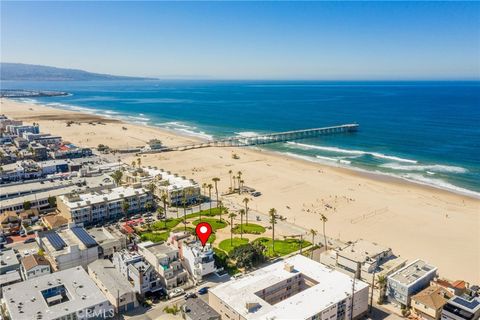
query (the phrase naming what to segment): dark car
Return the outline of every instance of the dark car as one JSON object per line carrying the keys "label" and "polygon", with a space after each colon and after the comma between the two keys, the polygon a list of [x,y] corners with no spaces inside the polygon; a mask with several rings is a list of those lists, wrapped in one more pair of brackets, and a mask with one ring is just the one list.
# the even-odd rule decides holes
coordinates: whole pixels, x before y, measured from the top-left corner
{"label": "dark car", "polygon": [[30,243],[35,242],[35,238],[30,238],[28,239],[27,239],[23,242],[26,243]]}
{"label": "dark car", "polygon": [[207,293],[208,293],[208,287],[204,287],[198,290],[198,294],[203,295]]}
{"label": "dark car", "polygon": [[197,295],[194,293],[188,293],[184,296],[185,300],[186,300],[190,298],[197,298]]}

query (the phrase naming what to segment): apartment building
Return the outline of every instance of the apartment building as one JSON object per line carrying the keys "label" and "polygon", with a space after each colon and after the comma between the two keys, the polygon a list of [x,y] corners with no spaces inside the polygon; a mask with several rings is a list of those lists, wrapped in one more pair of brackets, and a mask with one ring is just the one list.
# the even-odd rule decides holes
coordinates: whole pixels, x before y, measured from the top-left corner
{"label": "apartment building", "polygon": [[480,297],[473,295],[474,296],[466,295],[460,296],[455,296],[448,301],[443,307],[442,311],[441,320],[476,320],[480,319]]}
{"label": "apartment building", "polygon": [[[69,220],[77,224],[82,223],[86,225],[102,223],[109,220],[114,220],[126,215],[130,215],[136,213],[144,211],[146,203],[152,201],[152,196],[143,188],[139,186],[133,186],[123,187],[107,188],[101,189],[94,191],[79,193],[72,193],[65,195],[57,196],[57,211],[63,216]],[[124,203],[128,204],[126,213]]]}

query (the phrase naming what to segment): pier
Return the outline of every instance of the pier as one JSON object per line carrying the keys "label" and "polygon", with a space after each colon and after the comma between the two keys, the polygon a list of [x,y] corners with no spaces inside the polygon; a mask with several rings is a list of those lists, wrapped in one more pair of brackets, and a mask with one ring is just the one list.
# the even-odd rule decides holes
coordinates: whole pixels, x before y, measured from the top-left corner
{"label": "pier", "polygon": [[357,131],[359,126],[358,124],[345,124],[341,125],[328,127],[307,129],[257,135],[245,137],[239,136],[224,138],[208,141],[200,142],[192,144],[165,148],[161,151],[184,151],[194,149],[209,147],[237,147],[258,145],[289,141],[316,137],[322,135],[345,133],[348,133]]}

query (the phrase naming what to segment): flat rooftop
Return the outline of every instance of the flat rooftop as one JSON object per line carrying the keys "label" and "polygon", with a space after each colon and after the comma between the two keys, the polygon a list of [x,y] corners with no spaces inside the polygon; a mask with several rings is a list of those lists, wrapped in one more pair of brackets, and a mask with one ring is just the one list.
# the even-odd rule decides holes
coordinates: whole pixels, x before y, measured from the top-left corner
{"label": "flat rooftop", "polygon": [[369,259],[374,259],[379,255],[385,252],[391,251],[391,249],[386,247],[381,246],[376,243],[368,241],[363,239],[359,239],[345,247],[337,250],[338,254],[350,260],[359,262],[363,262]]}
{"label": "flat rooftop", "polygon": [[147,168],[143,167],[142,169],[152,177],[161,176],[161,180],[168,181],[169,185],[165,187],[169,190],[171,190],[189,187],[198,186],[197,182],[193,182],[189,179],[184,178],[180,176],[175,176],[175,174],[153,168]]}
{"label": "flat rooftop", "polygon": [[[3,288],[3,296],[8,310],[12,319],[36,319],[40,314],[43,320],[56,319],[101,303],[108,306],[108,302],[106,298],[90,278],[84,269],[80,267],[77,267],[38,277],[22,282],[7,286]],[[51,301],[51,297],[47,296],[46,292],[55,291],[57,288],[59,292],[64,292],[64,297],[60,303],[49,306],[46,301]]]}
{"label": "flat rooftop", "polygon": [[68,208],[73,208],[87,206],[93,204],[98,204],[103,203],[106,201],[113,201],[134,196],[138,194],[144,194],[147,192],[142,188],[135,188],[131,186],[126,187],[118,187],[111,189],[106,188],[102,190],[81,193],[76,197],[70,197],[67,195],[60,197]]}
{"label": "flat rooftop", "polygon": [[220,314],[218,313],[205,302],[199,298],[194,298],[192,299],[188,299],[183,307],[185,311],[192,319],[199,320],[210,320],[213,318],[220,318]]}
{"label": "flat rooftop", "polygon": [[[297,255],[275,263],[246,275],[241,278],[227,282],[211,289],[210,292],[216,296],[233,309],[247,319],[306,319],[350,296],[352,289],[352,278],[338,271],[334,270],[301,255]],[[258,296],[256,293],[293,277],[299,273],[315,281],[314,285],[288,298],[277,303],[273,306]],[[356,279],[355,286],[356,293],[369,286],[365,283]],[[254,312],[249,312],[246,308],[247,302],[259,305]],[[292,273],[285,269],[285,264],[293,266]]]}
{"label": "flat rooftop", "polygon": [[140,243],[139,246],[149,251],[153,254],[158,257],[165,256],[169,253],[175,252],[179,251],[177,249],[171,246],[167,245],[163,243],[155,243],[148,241],[146,242]]}
{"label": "flat rooftop", "polygon": [[4,274],[5,273],[7,269],[11,268],[13,266],[19,265],[20,263],[17,257],[15,252],[11,249],[7,249],[9,250],[4,250],[0,251],[0,262],[1,260],[0,269],[0,274]]}
{"label": "flat rooftop", "polygon": [[431,265],[424,261],[419,259],[411,263],[403,268],[388,276],[388,278],[398,282],[404,285],[409,285],[429,274],[436,272],[437,268]]}
{"label": "flat rooftop", "polygon": [[109,260],[104,259],[100,259],[95,261],[88,265],[89,273],[93,272],[95,276],[103,285],[106,289],[108,291],[115,296],[117,295],[122,295],[133,292],[133,288],[128,281],[114,266]]}

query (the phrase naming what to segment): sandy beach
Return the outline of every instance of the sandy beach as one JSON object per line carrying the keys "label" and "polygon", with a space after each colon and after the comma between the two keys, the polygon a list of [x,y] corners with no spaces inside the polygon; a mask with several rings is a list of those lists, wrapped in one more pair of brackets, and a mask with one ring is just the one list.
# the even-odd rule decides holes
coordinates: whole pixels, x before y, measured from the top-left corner
{"label": "sandy beach", "polygon": [[[318,211],[328,216],[326,231],[328,236],[346,241],[364,238],[392,248],[395,253],[406,259],[422,258],[439,268],[440,275],[454,280],[463,279],[472,283],[480,283],[480,200],[434,188],[387,177],[380,177],[351,170],[312,163],[251,148],[206,148],[194,150],[142,155],[142,165],[153,165],[184,175],[201,183],[210,182],[213,177],[220,177],[219,190],[224,193],[230,185],[229,169],[235,172],[241,171],[245,185],[262,192],[262,196],[250,200],[250,207],[264,213],[273,207],[290,222],[308,229],[315,229],[321,232],[322,228]],[[0,107],[2,113],[12,118],[41,124],[41,131],[61,136],[66,140],[79,145],[93,147],[104,144],[114,148],[123,147],[143,146],[148,139],[157,138],[169,146],[186,144],[196,139],[160,129],[125,123],[109,118],[103,118],[93,115],[2,99]],[[240,202],[245,196],[228,196],[233,201]],[[124,156],[123,161],[130,163],[135,156]],[[232,153],[238,154],[239,159],[232,159]],[[69,121],[75,121],[69,126],[65,125]]]}

